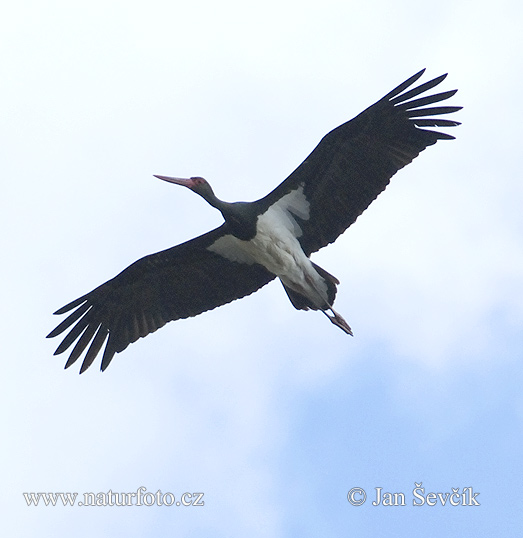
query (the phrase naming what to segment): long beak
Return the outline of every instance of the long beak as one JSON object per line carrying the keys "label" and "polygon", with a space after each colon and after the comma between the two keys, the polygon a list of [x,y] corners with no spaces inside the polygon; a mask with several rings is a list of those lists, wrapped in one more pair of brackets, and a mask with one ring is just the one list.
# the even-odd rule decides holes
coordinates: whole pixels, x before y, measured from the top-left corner
{"label": "long beak", "polygon": [[181,185],[192,189],[194,182],[192,178],[185,178],[171,177],[159,175],[155,175],[153,176],[157,178],[174,184]]}

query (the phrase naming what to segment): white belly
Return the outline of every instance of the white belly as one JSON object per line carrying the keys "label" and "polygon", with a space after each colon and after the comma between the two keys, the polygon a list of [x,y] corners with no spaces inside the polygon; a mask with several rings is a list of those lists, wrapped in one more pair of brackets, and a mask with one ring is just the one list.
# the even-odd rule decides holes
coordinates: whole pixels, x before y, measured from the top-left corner
{"label": "white belly", "polygon": [[263,266],[269,271],[279,277],[286,286],[308,298],[320,308],[328,302],[327,286],[324,280],[317,272],[303,251],[297,238],[301,235],[301,230],[292,213],[301,212],[300,218],[308,217],[308,203],[303,195],[302,188],[287,195],[263,214],[259,216],[256,227],[257,231],[256,235],[251,241],[243,241],[231,235],[220,237],[209,249],[233,261],[250,264],[257,263]]}

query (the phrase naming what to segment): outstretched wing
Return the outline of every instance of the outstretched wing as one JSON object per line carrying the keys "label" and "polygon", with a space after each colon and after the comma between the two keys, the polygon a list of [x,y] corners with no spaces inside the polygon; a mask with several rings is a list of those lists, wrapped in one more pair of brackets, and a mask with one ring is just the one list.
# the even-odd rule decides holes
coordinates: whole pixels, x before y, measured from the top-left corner
{"label": "outstretched wing", "polygon": [[87,348],[80,374],[90,366],[107,339],[100,369],[105,370],[115,354],[122,351],[130,344],[162,327],[170,321],[193,316],[253,293],[273,279],[274,275],[260,265],[233,262],[208,249],[218,239],[226,234],[227,228],[227,224],[185,243],[143,258],[135,262],[118,275],[87,294],[59,309],[55,314],[63,314],[75,310],[47,336],[54,337],[69,329],[68,333],[54,354],[64,353],[78,338],[66,364],[66,368],[72,365]]}
{"label": "outstretched wing", "polygon": [[[359,115],[328,133],[302,164],[281,184],[267,196],[258,201],[262,208],[268,207],[288,193],[302,189],[308,206],[300,209],[302,214],[296,216],[303,234],[298,238],[307,256],[337,239],[387,186],[392,176],[400,169],[411,162],[422,150],[442,139],[454,139],[451,135],[426,129],[424,127],[448,127],[460,125],[455,121],[430,117],[456,112],[461,106],[423,107],[451,98],[457,90],[416,98],[420,94],[435,87],[445,79],[445,74],[402,94],[410,86],[420,78],[424,69],[407,80]],[[303,218],[304,208],[307,216]]]}

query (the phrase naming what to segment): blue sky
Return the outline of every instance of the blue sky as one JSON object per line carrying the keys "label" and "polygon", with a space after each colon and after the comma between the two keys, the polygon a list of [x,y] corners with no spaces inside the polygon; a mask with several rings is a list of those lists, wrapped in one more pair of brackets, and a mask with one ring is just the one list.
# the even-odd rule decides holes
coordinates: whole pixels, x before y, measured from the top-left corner
{"label": "blue sky", "polygon": [[[523,8],[514,0],[491,3],[441,1],[436,7],[416,2],[219,2],[19,2],[6,8],[0,22],[2,206],[3,368],[1,398],[2,534],[25,537],[182,535],[227,537],[362,536],[520,536],[523,529],[519,506],[523,425],[523,225],[520,153]],[[43,338],[58,322],[51,312],[108,279],[140,257],[187,240],[219,224],[221,216],[193,193],[154,179],[153,174],[207,177],[222,200],[253,200],[269,192],[303,160],[326,132],[348,120],[424,66],[426,79],[450,72],[441,90],[460,88],[452,103],[463,105],[456,141],[437,143],[396,176],[387,190],[337,242],[313,258],[341,281],[335,306],[354,329],[354,339],[337,330],[319,313],[295,311],[277,282],[257,294],[201,316],[171,324],[119,354],[101,375],[98,363],[80,377],[76,367],[63,371],[65,358],[51,356],[58,342]],[[22,492],[134,492],[143,485],[150,492],[204,492],[204,507],[27,507]],[[481,506],[412,506],[414,484],[422,482],[426,493],[473,487]],[[376,488],[406,494],[406,506],[371,506]],[[365,488],[369,500],[361,507],[349,505],[347,494],[352,487]]]}

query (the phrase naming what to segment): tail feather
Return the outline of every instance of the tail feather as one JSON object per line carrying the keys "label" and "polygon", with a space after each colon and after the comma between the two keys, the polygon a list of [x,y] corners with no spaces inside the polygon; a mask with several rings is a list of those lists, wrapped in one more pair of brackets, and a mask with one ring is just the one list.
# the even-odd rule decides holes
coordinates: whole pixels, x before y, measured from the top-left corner
{"label": "tail feather", "polygon": [[331,307],[334,303],[335,298],[337,290],[337,286],[340,282],[337,278],[316,264],[312,263],[313,266],[320,276],[322,276],[326,283],[328,288],[328,307]]}
{"label": "tail feather", "polygon": [[[327,286],[327,293],[328,301],[321,310],[330,309],[334,302],[336,295],[337,288],[336,287],[339,283],[338,279],[316,264],[312,263],[313,267],[324,280]],[[293,306],[299,310],[320,310],[311,300],[282,283],[284,288]]]}
{"label": "tail feather", "polygon": [[282,284],[293,306],[298,310],[308,310],[311,308],[315,310],[317,309],[312,303],[311,301],[304,296],[288,287],[282,282]]}

